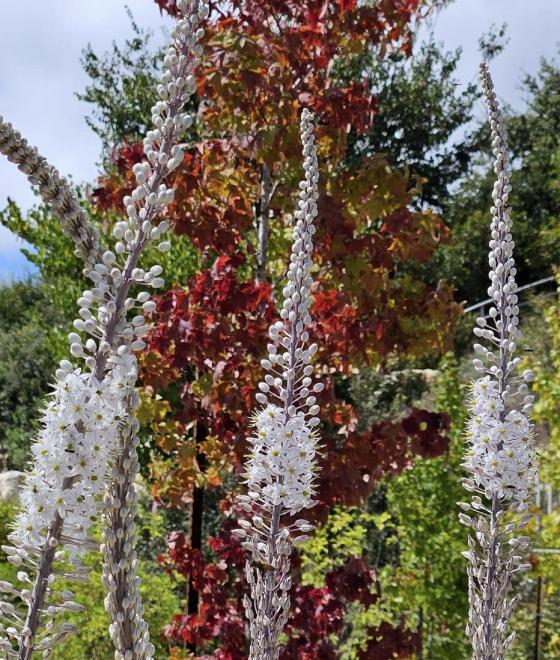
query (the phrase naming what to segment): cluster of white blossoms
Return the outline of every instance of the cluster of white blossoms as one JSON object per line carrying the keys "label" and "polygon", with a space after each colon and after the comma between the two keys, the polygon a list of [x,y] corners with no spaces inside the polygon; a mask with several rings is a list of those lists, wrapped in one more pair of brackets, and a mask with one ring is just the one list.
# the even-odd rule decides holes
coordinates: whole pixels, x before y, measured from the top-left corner
{"label": "cluster of white blossoms", "polygon": [[312,113],[305,109],[302,114],[301,123],[305,178],[300,184],[298,207],[295,213],[292,250],[280,320],[269,329],[268,357],[260,362],[267,373],[255,398],[261,406],[254,417],[255,433],[250,439],[250,450],[246,465],[246,481],[249,494],[238,497],[238,502],[249,518],[241,520],[235,534],[242,539],[244,547],[252,553],[247,565],[247,576],[252,596],[245,598],[245,609],[249,621],[251,642],[250,660],[278,658],[278,640],[288,616],[290,580],[289,574],[291,545],[305,541],[313,526],[302,518],[288,524],[282,518],[314,506],[317,440],[315,429],[319,423],[316,396],[324,387],[322,383],[313,383],[311,361],[318,348],[316,344],[309,345],[310,295],[314,224],[317,215],[318,185],[318,166]]}
{"label": "cluster of white blossoms", "polygon": [[[19,596],[28,607],[27,618],[13,605],[0,608],[3,620],[0,624],[0,644],[7,657],[26,658],[39,651],[47,658],[55,644],[76,631],[70,624],[56,622],[57,617],[69,611],[81,611],[82,606],[72,600],[74,596],[55,591],[55,582],[60,577],[82,580],[90,570],[80,564],[79,557],[96,546],[89,539],[89,530],[102,512],[107,478],[117,456],[118,442],[127,413],[123,394],[133,388],[137,376],[135,356],[129,353],[122,356],[100,383],[64,359],[57,373],[57,381],[42,418],[41,430],[31,448],[32,462],[20,495],[20,512],[16,517],[14,530],[9,536],[10,545],[3,546],[9,562],[19,568],[17,578],[25,585],[20,591],[7,582],[0,585],[0,590]],[[34,582],[33,577],[42,588],[28,589]],[[41,618],[45,624],[43,630],[38,629]]]}
{"label": "cluster of white blossoms", "polygon": [[87,546],[85,542],[90,526],[102,509],[105,480],[116,450],[119,427],[123,419],[123,390],[134,385],[136,374],[133,355],[130,363],[114,369],[100,382],[90,382],[89,375],[73,369],[69,362],[63,364],[69,371],[57,383],[42,419],[42,428],[36,441],[32,446],[32,470],[27,474],[21,498],[22,509],[16,520],[16,528],[10,539],[20,547],[39,547],[44,544],[52,521],[57,516],[63,519],[66,551],[81,554]]}
{"label": "cluster of white blossoms", "polygon": [[[7,657],[30,657],[33,651],[42,651],[47,658],[54,644],[76,630],[67,623],[55,624],[56,617],[69,611],[81,611],[82,606],[72,600],[74,595],[56,593],[53,589],[58,576],[80,579],[88,573],[77,559],[87,550],[93,548],[88,536],[91,526],[101,515],[106,479],[117,450],[117,442],[123,420],[123,391],[133,386],[136,377],[135,360],[131,355],[129,360],[115,368],[100,382],[93,381],[88,374],[76,369],[67,361],[62,362],[60,375],[42,418],[42,428],[32,447],[32,468],[27,474],[20,498],[21,510],[15,521],[15,531],[8,537],[11,544],[3,547],[9,561],[18,568],[18,579],[27,586],[18,591],[8,583],[0,584],[0,590],[19,595],[28,606],[33,600],[29,585],[35,572],[48,580],[40,607],[49,620],[43,632],[30,637],[29,618],[22,627],[22,614],[12,605],[0,604],[3,620],[0,624],[0,645]],[[49,556],[50,565],[45,572],[44,556]]]}
{"label": "cluster of white blossoms", "polygon": [[517,375],[521,360],[514,356],[521,333],[519,329],[519,313],[511,213],[508,205],[511,175],[506,132],[487,66],[482,64],[481,78],[486,100],[491,130],[495,172],[497,177],[492,196],[491,238],[489,244],[490,285],[488,291],[491,301],[488,318],[478,318],[474,334],[491,345],[474,344],[478,357],[473,360],[474,369],[482,375],[473,383],[467,432],[468,447],[464,459],[464,466],[471,474],[464,482],[465,489],[473,494],[470,502],[458,503],[464,513],[458,514],[461,522],[472,529],[467,553],[469,588],[469,618],[467,629],[473,652],[473,660],[503,660],[514,637],[508,630],[516,599],[510,595],[512,576],[516,571],[529,569],[530,565],[523,563],[523,553],[528,548],[529,538],[515,534],[527,525],[527,517],[511,516],[505,521],[504,514],[508,509],[512,515],[526,510],[528,497],[536,478],[536,463],[532,426],[528,418],[535,398],[528,393],[528,384],[534,377],[529,369]]}
{"label": "cluster of white blossoms", "polygon": [[[134,478],[138,470],[134,386],[137,374],[134,351],[144,349],[148,325],[145,316],[157,308],[146,290],[130,296],[131,287],[139,285],[156,289],[164,285],[159,264],[145,270],[137,265],[145,247],[155,244],[163,253],[171,249],[168,241],[160,241],[169,224],[160,218],[173,198],[173,190],[165,183],[169,174],[178,167],[185,156],[179,140],[194,120],[182,109],[195,90],[193,75],[201,54],[202,22],[210,14],[206,0],[179,0],[180,14],[171,32],[172,42],[167,52],[156,105],[152,109],[154,128],[144,140],[147,161],[134,166],[137,188],[123,200],[128,218],[115,224],[113,235],[116,240],[112,250],[101,248],[86,215],[68,201],[69,188],[55,176],[56,172],[7,125],[0,121],[0,148],[26,172],[58,213],[85,263],[85,273],[94,285],[79,297],[79,313],[69,337],[71,356],[82,360],[87,370],[77,369],[67,360],[61,361],[54,394],[45,411],[42,430],[33,448],[33,460],[22,494],[22,508],[12,537],[14,545],[6,548],[11,562],[24,564],[31,570],[18,572],[18,579],[25,585],[19,590],[5,584],[7,592],[20,595],[28,614],[0,604],[0,620],[3,616],[9,624],[0,628],[0,644],[6,656],[27,660],[38,650],[47,658],[56,642],[75,631],[71,625],[55,623],[55,617],[66,609],[52,585],[59,574],[81,580],[85,573],[78,556],[91,546],[86,533],[102,509],[105,489],[109,479],[104,540],[104,580],[111,593],[105,605],[113,620],[110,628],[117,660],[152,657],[153,649],[142,613],[134,551]],[[59,195],[50,192],[59,185]]]}
{"label": "cluster of white blossoms", "polygon": [[256,414],[255,426],[256,434],[250,438],[252,458],[248,467],[247,480],[249,484],[260,484],[261,498],[272,506],[280,506],[291,515],[314,505],[313,497],[315,492],[316,452],[317,438],[301,412],[297,413],[285,423],[283,409],[276,405],[270,404]]}
{"label": "cluster of white blossoms", "polygon": [[468,423],[467,436],[470,447],[466,454],[463,465],[472,473],[475,484],[483,490],[488,499],[495,495],[500,499],[513,500],[523,503],[527,498],[528,493],[536,477],[536,467],[532,436],[532,426],[525,414],[516,410],[504,411],[505,406],[498,390],[498,382],[487,376],[474,381],[470,409],[471,415]]}

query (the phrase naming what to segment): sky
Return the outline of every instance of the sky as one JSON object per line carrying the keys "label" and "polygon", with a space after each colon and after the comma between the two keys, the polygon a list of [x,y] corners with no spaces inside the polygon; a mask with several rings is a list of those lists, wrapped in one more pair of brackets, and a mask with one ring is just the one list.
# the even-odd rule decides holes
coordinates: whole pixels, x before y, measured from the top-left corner
{"label": "sky", "polygon": [[[89,105],[76,99],[75,93],[83,91],[88,81],[80,63],[81,51],[90,43],[97,54],[109,50],[114,39],[120,43],[133,34],[125,7],[129,6],[138,25],[154,30],[154,44],[164,42],[164,21],[154,0],[21,0],[15,2],[0,0],[2,35],[0,42],[0,115],[10,122],[65,176],[71,174],[75,183],[95,181],[101,148],[99,139],[86,124],[85,117],[90,111]],[[0,155],[0,209],[4,208],[8,195],[26,210],[36,201],[25,176]],[[9,280],[32,272],[32,266],[20,252],[21,241],[0,226],[0,280]]]}
{"label": "sky", "polygon": [[[75,97],[75,93],[83,90],[88,81],[80,64],[81,51],[90,42],[97,53],[108,51],[114,38],[121,44],[132,32],[125,8],[127,3],[140,27],[153,29],[155,43],[162,43],[165,37],[164,20],[153,0],[48,0],[20,0],[16,3],[0,0],[3,29],[0,44],[0,114],[15,125],[65,176],[71,174],[75,182],[95,181],[101,146],[97,137],[85,123],[89,107]],[[463,55],[457,74],[458,82],[466,84],[476,79],[479,60],[478,38],[493,25],[508,24],[509,43],[505,52],[492,63],[492,70],[499,96],[515,108],[522,109],[524,99],[519,85],[524,74],[537,72],[540,57],[552,58],[556,55],[560,38],[560,0],[456,0],[435,18],[434,35],[450,49],[462,47]],[[34,199],[25,177],[10,163],[0,156],[0,208],[4,207],[9,195],[24,210],[33,205]],[[0,226],[0,280],[8,280],[32,273],[32,267],[20,252],[21,242]],[[478,114],[483,115],[482,105]]]}

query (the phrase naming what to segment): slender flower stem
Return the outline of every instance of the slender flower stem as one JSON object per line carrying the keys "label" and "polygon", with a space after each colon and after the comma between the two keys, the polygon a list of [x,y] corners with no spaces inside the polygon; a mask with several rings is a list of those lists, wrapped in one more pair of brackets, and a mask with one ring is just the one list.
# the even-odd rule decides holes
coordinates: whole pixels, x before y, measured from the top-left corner
{"label": "slender flower stem", "polygon": [[[284,560],[279,567],[275,568],[277,552],[277,538],[280,531],[280,523],[283,510],[283,503],[277,503],[272,509],[268,548],[268,564],[274,568],[265,575],[265,598],[263,611],[260,613],[264,620],[274,621],[274,607],[275,585],[280,582],[289,568]],[[294,374],[297,366],[296,350],[301,338],[302,333],[298,331],[298,324],[300,320],[299,308],[291,325],[290,338],[290,355],[287,374]],[[254,660],[274,660],[278,654],[276,637],[272,626],[266,626],[263,635],[264,639],[262,657],[258,655]],[[286,399],[284,405],[284,425],[287,425],[291,417],[291,409],[294,397],[294,375],[289,375],[286,384]],[[279,485],[284,485],[284,475],[280,474],[278,480]],[[301,276],[296,283],[296,290],[302,286]]]}
{"label": "slender flower stem", "polygon": [[138,440],[137,435],[138,423],[134,415],[137,404],[137,396],[131,396],[127,405],[129,412],[128,419],[124,420],[118,456],[113,469],[112,479],[106,494],[106,516],[102,547],[103,559],[103,581],[107,591],[105,605],[111,619],[110,634],[119,658],[129,658],[133,660],[152,659],[156,649],[150,641],[148,626],[143,617],[144,610],[139,592],[140,580],[136,574],[137,556],[135,548],[136,542],[136,525],[135,521],[137,496],[134,487],[136,477],[139,471],[137,451]]}
{"label": "slender flower stem", "polygon": [[[24,628],[32,632],[37,630],[40,621],[39,614],[44,605],[48,582],[49,577],[52,573],[56,550],[60,542],[60,538],[63,528],[63,518],[57,513],[49,531],[41,560],[39,569],[32,593],[31,601],[32,605],[29,610]],[[22,638],[20,645],[18,656],[19,660],[29,660],[32,656],[34,648],[34,635]]]}
{"label": "slender flower stem", "polygon": [[[494,633],[494,611],[496,607],[496,576],[499,560],[497,556],[498,543],[500,531],[498,519],[498,515],[501,510],[500,502],[496,494],[492,495],[491,514],[489,539],[488,550],[488,565],[486,585],[486,597],[483,606],[483,614],[482,614],[484,629],[483,633],[484,637],[484,648],[491,649],[493,645],[492,641]],[[493,660],[490,651],[484,660]]]}
{"label": "slender flower stem", "polygon": [[[483,613],[485,649],[491,649],[495,623],[493,616],[496,605],[496,576],[499,563],[498,551],[500,530],[499,517],[502,510],[502,505],[497,493],[493,493],[491,499],[491,512],[488,553],[488,566],[486,588],[486,596]],[[508,302],[507,296],[501,295],[496,306],[500,320],[499,327],[499,364],[498,385],[497,389],[501,400],[505,400],[507,396],[506,386],[507,382],[506,378],[509,355],[509,348],[512,332],[508,330],[509,320],[506,314],[506,309]],[[498,228],[496,241],[503,244],[507,238],[507,225],[504,213],[504,204],[496,207],[497,224]],[[507,253],[502,251],[497,261],[503,268],[499,276],[499,290],[503,291],[507,284],[506,267],[508,259]],[[498,177],[496,198],[502,200],[506,194],[505,187],[509,179],[504,168],[504,175]],[[490,95],[489,106],[490,120],[499,110],[494,99]],[[502,424],[505,420],[505,407],[499,411],[499,419]],[[490,80],[486,75],[487,69],[483,68],[481,71],[487,86]],[[498,441],[497,446],[498,451],[503,450],[503,441]],[[493,660],[489,650],[488,660]]]}

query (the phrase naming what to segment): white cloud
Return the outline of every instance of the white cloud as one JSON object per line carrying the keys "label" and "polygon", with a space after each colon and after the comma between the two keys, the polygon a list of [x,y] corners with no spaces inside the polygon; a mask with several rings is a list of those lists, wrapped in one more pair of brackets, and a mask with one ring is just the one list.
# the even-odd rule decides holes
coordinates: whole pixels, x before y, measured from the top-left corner
{"label": "white cloud", "polygon": [[[83,90],[88,81],[80,64],[81,50],[90,42],[96,52],[103,52],[110,48],[113,40],[122,43],[131,31],[124,0],[52,0],[48,2],[33,0],[18,0],[17,3],[2,2],[2,38],[0,42],[0,59],[2,66],[0,81],[0,113],[11,122],[65,175],[72,174],[76,182],[93,180],[97,173],[96,163],[101,153],[98,137],[87,127],[84,117],[91,109],[76,98],[75,93]],[[26,209],[35,202],[24,176],[2,158],[0,162],[0,206],[4,205],[6,198],[10,196]],[[158,41],[162,41],[163,18],[153,0],[129,0],[128,4],[140,26],[152,28]]]}
{"label": "white cloud", "polygon": [[525,75],[537,73],[540,58],[552,59],[557,56],[559,43],[558,28],[560,24],[560,0],[465,0],[456,0],[435,18],[435,36],[449,48],[463,47],[463,57],[458,69],[458,80],[466,84],[477,80],[480,55],[478,48],[478,40],[493,24],[499,27],[506,22],[509,42],[504,52],[490,64],[497,91],[501,99],[516,109],[521,109],[525,103],[520,84]]}

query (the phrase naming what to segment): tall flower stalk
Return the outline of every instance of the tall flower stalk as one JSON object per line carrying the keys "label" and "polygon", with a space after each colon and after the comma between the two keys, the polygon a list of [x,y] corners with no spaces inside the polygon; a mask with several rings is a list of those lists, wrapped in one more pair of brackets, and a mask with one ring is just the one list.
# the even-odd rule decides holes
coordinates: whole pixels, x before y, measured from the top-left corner
{"label": "tall flower stalk", "polygon": [[[209,13],[207,2],[201,0],[186,0],[178,4],[181,14],[171,32],[172,41],[164,60],[165,69],[157,89],[160,99],[152,109],[154,128],[144,139],[144,150],[149,163],[134,167],[138,186],[129,198],[125,198],[129,220],[129,227],[117,228],[119,238],[135,227],[143,228],[157,239],[160,225],[155,229],[151,224],[152,215],[157,215],[160,196],[171,202],[172,193],[163,183],[167,174],[178,166],[183,158],[183,152],[177,142],[181,134],[192,122],[192,116],[181,112],[183,107],[195,90],[194,70],[202,53],[200,42],[204,32],[200,25]],[[140,581],[136,573],[137,559],[135,548],[136,536],[135,516],[136,510],[134,484],[139,468],[137,453],[137,422],[134,416],[136,397],[130,396],[127,403],[129,423],[125,425],[119,439],[118,452],[106,497],[106,524],[103,536],[103,579],[108,592],[105,602],[111,621],[110,631],[118,660],[151,658],[155,648],[149,641],[148,625],[143,618],[143,609],[139,589]],[[137,296],[144,312],[152,312],[156,305],[149,300],[146,292]],[[139,274],[152,282],[158,279],[160,268],[156,266],[157,270]],[[137,316],[132,321],[142,325],[143,317]],[[158,246],[165,252],[169,247],[168,242]]]}
{"label": "tall flower stalk", "polygon": [[468,446],[463,465],[472,475],[464,481],[465,489],[473,494],[470,501],[458,504],[466,512],[459,515],[462,522],[472,529],[467,553],[470,609],[467,631],[472,647],[474,660],[502,660],[515,636],[508,627],[518,597],[510,595],[513,574],[531,567],[522,563],[522,554],[529,544],[529,539],[518,532],[527,525],[527,500],[536,476],[532,426],[527,416],[532,408],[533,398],[528,392],[527,384],[534,376],[529,370],[517,375],[521,359],[514,356],[516,345],[521,336],[518,326],[518,303],[511,214],[508,204],[511,174],[506,131],[487,65],[482,63],[480,72],[491,129],[494,166],[497,179],[494,184],[489,259],[489,295],[493,300],[488,319],[479,318],[473,334],[489,343],[490,349],[480,344],[473,345],[478,356],[472,363],[481,376],[473,384],[467,433]]}
{"label": "tall flower stalk", "polygon": [[254,416],[255,431],[250,440],[250,452],[246,465],[246,481],[249,493],[238,498],[241,508],[248,514],[247,519],[240,520],[236,535],[243,539],[243,546],[252,554],[245,567],[251,595],[245,597],[245,607],[250,629],[250,660],[274,660],[279,654],[279,637],[286,622],[289,610],[290,558],[293,544],[304,542],[313,526],[304,519],[292,520],[297,513],[314,505],[317,437],[315,429],[319,423],[315,393],[324,389],[321,383],[313,384],[311,360],[317,349],[317,344],[309,344],[310,296],[314,222],[317,215],[318,185],[318,167],[312,114],[306,109],[302,112],[301,123],[305,178],[300,184],[299,202],[295,215],[292,250],[280,320],[270,327],[269,334],[272,341],[268,346],[269,356],[260,363],[267,372],[256,397],[260,405]]}
{"label": "tall flower stalk", "polygon": [[134,552],[134,478],[137,471],[135,405],[136,360],[133,352],[144,348],[147,329],[144,314],[156,309],[146,290],[129,297],[131,287],[139,285],[156,289],[163,285],[160,265],[146,271],[138,266],[143,249],[155,242],[164,253],[171,245],[160,241],[169,224],[159,219],[173,198],[173,190],[166,185],[166,178],[183,160],[183,151],[178,142],[193,118],[182,109],[195,89],[193,70],[201,53],[201,21],[209,15],[205,0],[183,0],[178,3],[181,13],[171,34],[173,40],[164,61],[165,68],[158,89],[159,100],[152,110],[155,128],[143,140],[147,161],[134,166],[137,188],[124,201],[128,218],[116,224],[114,251],[99,249],[95,234],[63,179],[6,123],[0,123],[0,149],[18,164],[58,213],[67,232],[73,237],[94,286],[79,298],[79,315],[69,336],[71,355],[84,361],[79,369],[64,359],[56,373],[56,384],[44,415],[42,428],[32,449],[33,459],[22,493],[22,509],[6,550],[9,561],[21,569],[17,574],[23,588],[0,582],[0,590],[22,598],[25,611],[20,611],[10,602],[1,602],[0,647],[5,657],[30,658],[36,651],[49,658],[54,645],[76,629],[58,619],[64,612],[83,609],[69,592],[55,590],[59,578],[86,579],[87,573],[79,557],[94,547],[87,537],[92,523],[103,510],[105,483],[112,478],[107,495],[107,524],[104,547],[104,578],[110,592],[105,602],[112,619],[110,630],[118,659],[152,658],[154,650],[142,614]]}

